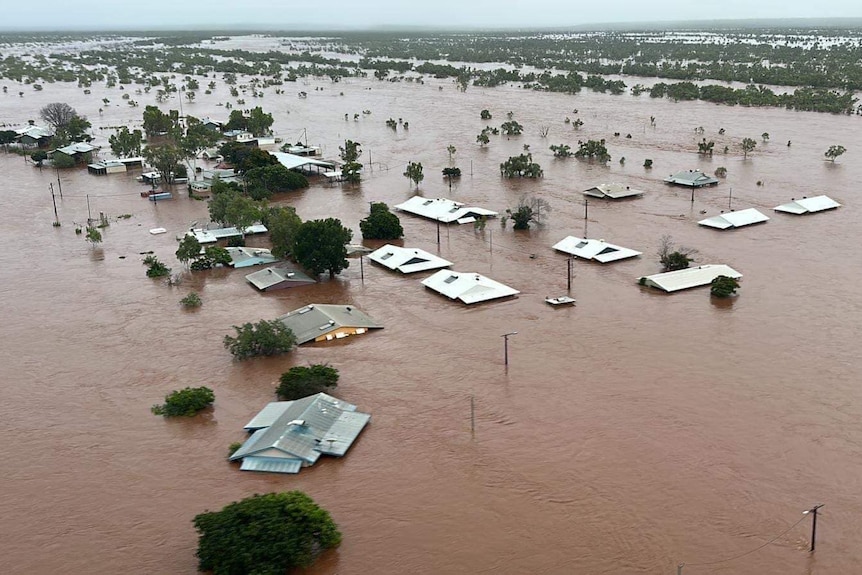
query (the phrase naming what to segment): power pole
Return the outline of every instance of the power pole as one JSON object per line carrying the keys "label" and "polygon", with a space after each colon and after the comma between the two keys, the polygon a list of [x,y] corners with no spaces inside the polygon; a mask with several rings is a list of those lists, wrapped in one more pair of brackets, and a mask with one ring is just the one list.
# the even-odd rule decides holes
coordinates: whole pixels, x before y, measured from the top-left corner
{"label": "power pole", "polygon": [[53,187],[53,183],[49,183],[49,187],[51,194],[55,217],[54,227],[60,227],[60,225],[56,203],[56,201]]}
{"label": "power pole", "polygon": [[824,504],[818,504],[812,508],[803,512],[803,514],[807,514],[811,513],[813,515],[812,520],[812,531],[811,538],[810,551],[812,554],[815,550],[816,540],[816,531],[818,510],[824,506]]}
{"label": "power pole", "polygon": [[475,417],[474,400],[474,396],[470,395],[470,407],[471,429],[471,434],[475,434]]}
{"label": "power pole", "polygon": [[571,293],[572,285],[573,258],[570,255],[567,259],[567,291]]}

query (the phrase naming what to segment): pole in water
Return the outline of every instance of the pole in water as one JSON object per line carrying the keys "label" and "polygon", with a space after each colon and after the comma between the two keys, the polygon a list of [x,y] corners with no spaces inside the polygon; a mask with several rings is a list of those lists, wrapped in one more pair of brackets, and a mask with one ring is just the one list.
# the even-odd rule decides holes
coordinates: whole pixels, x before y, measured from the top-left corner
{"label": "pole in water", "polygon": [[683,563],[681,563],[677,565],[677,575],[682,575],[684,565],[686,565]]}
{"label": "pole in water", "polygon": [[57,169],[57,173],[58,189],[61,199],[63,198],[62,191],[61,181],[60,178],[59,169]]}
{"label": "pole in water", "polygon": [[732,187],[730,187],[729,198],[728,205],[728,209],[733,209],[731,208],[732,196]]}
{"label": "pole in water", "polygon": [[90,205],[89,194],[87,194],[87,198],[88,216],[88,226],[91,225],[92,220],[91,215]]}
{"label": "pole in water", "polygon": [[572,287],[572,259],[570,256],[567,260],[567,291],[570,292]]}
{"label": "pole in water", "polygon": [[585,199],[584,202],[584,208],[585,206],[584,215],[584,220],[586,221],[588,218],[588,199]]}
{"label": "pole in water", "polygon": [[364,269],[363,260],[364,258],[362,254],[361,253],[359,258],[360,260],[361,279],[364,283]]}
{"label": "pole in water", "polygon": [[474,402],[474,398],[471,394],[470,399],[470,406],[471,428],[471,433],[475,433],[475,415]]}
{"label": "pole in water", "polygon": [[807,514],[811,513],[813,515],[812,520],[812,532],[811,537],[810,552],[814,553],[816,544],[816,531],[818,510],[825,505],[823,504],[818,504],[812,508],[803,512],[803,514]]}
{"label": "pole in water", "polygon": [[439,218],[436,218],[437,232],[437,242],[438,248],[440,245],[440,222]]}
{"label": "pole in water", "polygon": [[49,188],[51,192],[52,201],[55,215],[54,227],[60,227],[60,224],[58,214],[53,186],[53,183],[49,183]]}

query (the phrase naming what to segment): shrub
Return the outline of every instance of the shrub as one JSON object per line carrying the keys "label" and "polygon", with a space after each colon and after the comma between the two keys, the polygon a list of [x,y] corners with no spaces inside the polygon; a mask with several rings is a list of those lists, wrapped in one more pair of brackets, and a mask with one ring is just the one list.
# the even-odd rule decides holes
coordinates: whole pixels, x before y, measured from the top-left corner
{"label": "shrub", "polygon": [[215,397],[213,391],[206,387],[201,387],[195,388],[187,387],[181,390],[177,390],[165,396],[165,403],[161,405],[154,405],[150,410],[155,414],[167,417],[176,416],[193,416],[203,409],[211,405],[214,401]]}
{"label": "shrub", "polygon": [[247,323],[242,326],[233,326],[237,333],[236,337],[226,335],[223,341],[224,345],[238,360],[242,360],[258,356],[270,356],[290,352],[296,343],[296,338],[292,331],[279,320],[262,320],[256,324]]}
{"label": "shrub", "polygon": [[386,203],[379,202],[371,203],[371,211],[368,217],[360,221],[360,228],[363,238],[368,239],[398,239],[403,237],[404,233],[398,216],[390,211]]}
{"label": "shrub", "polygon": [[332,388],[336,387],[339,376],[338,370],[326,364],[315,364],[308,366],[300,366],[294,367],[281,375],[280,383],[277,389],[277,394],[280,400],[294,400],[318,393],[327,391]]}
{"label": "shrub", "polygon": [[191,292],[180,300],[180,304],[184,307],[189,308],[194,308],[202,306],[202,300],[199,295],[195,292]]}
{"label": "shrub", "polygon": [[143,261],[144,265],[148,266],[146,273],[147,276],[153,278],[164,277],[170,275],[171,268],[168,267],[163,263],[154,255],[148,255]]}
{"label": "shrub", "polygon": [[728,297],[735,293],[739,286],[739,284],[737,280],[728,276],[719,275],[711,283],[711,295],[718,297]]}
{"label": "shrub", "polygon": [[61,169],[73,168],[76,164],[74,158],[65,154],[61,153],[55,153],[52,157],[51,162],[53,167]]}
{"label": "shrub", "polygon": [[693,259],[678,251],[673,251],[660,263],[662,263],[666,271],[674,271],[688,268]]}
{"label": "shrub", "polygon": [[207,512],[197,515],[193,522],[199,536],[197,553],[200,571],[211,571],[218,575],[248,574],[273,575],[286,573],[297,567],[309,567],[323,550],[335,547],[341,542],[341,534],[327,511],[318,506],[310,497],[298,490],[287,493],[256,495],[228,505],[218,512]]}
{"label": "shrub", "polygon": [[238,449],[242,447],[243,443],[241,442],[234,442],[229,445],[228,452],[228,457],[232,456]]}

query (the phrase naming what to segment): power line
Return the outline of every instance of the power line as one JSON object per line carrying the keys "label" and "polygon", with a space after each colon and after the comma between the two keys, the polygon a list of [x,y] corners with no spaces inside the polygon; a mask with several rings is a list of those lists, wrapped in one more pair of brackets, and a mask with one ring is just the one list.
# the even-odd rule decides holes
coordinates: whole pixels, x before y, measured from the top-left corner
{"label": "power line", "polygon": [[732,561],[753,553],[771,544],[788,533],[802,522],[806,517],[804,516],[783,532],[766,542],[756,548],[734,556],[724,559],[715,561],[699,563],[682,563],[681,566],[707,566]]}

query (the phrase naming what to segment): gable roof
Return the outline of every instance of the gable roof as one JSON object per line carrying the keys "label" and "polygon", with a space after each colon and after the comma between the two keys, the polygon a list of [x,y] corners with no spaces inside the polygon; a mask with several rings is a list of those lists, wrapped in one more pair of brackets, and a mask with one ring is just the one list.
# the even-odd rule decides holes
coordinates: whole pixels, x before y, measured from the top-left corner
{"label": "gable roof", "polygon": [[676,172],[663,180],[668,183],[693,187],[699,187],[707,185],[714,185],[720,183],[717,178],[708,176],[699,170],[687,170],[689,171]]}
{"label": "gable roof", "polygon": [[601,184],[588,189],[583,192],[584,195],[598,198],[611,199],[620,199],[630,197],[641,196],[644,192],[639,190],[633,189],[618,183],[612,183],[608,184]]}
{"label": "gable roof", "polygon": [[299,400],[269,403],[245,428],[254,432],[231,457],[232,461],[243,459],[242,469],[251,470],[296,473],[301,467],[315,463],[321,454],[343,456],[370,420],[370,415],[356,411],[356,406],[323,393],[319,393]]}
{"label": "gable roof", "polygon": [[780,205],[773,209],[776,211],[799,215],[834,209],[842,206],[841,204],[824,195],[808,198],[804,198]]}
{"label": "gable roof", "polygon": [[652,275],[641,278],[645,285],[658,288],[667,292],[672,292],[710,284],[718,276],[726,276],[736,279],[743,277],[740,273],[726,265],[705,265]]}
{"label": "gable roof", "polygon": [[308,156],[303,156],[280,152],[269,152],[274,156],[275,156],[282,165],[288,169],[293,170],[307,165],[311,165],[331,169],[335,168],[335,164],[332,162],[318,160]]}
{"label": "gable roof", "polygon": [[720,215],[704,219],[698,222],[701,225],[722,230],[732,228],[737,228],[749,225],[766,222],[770,219],[755,208],[750,208],[744,210],[727,212]]}
{"label": "gable roof", "polygon": [[362,311],[354,306],[346,305],[320,304],[310,304],[276,318],[293,331],[299,345],[309,342],[333,332],[354,327],[356,335],[364,333],[369,329],[379,329],[384,328]]}
{"label": "gable roof", "polygon": [[467,207],[462,203],[445,198],[428,199],[417,195],[400,204],[394,206],[396,209],[445,223],[457,222],[462,223],[469,223],[480,217],[496,217],[498,213],[483,208],[473,207]]}
{"label": "gable roof", "polygon": [[406,248],[387,244],[368,255],[369,259],[391,270],[396,270],[402,273],[411,273],[441,268],[451,266],[451,262],[423,250],[415,248]]}
{"label": "gable roof", "polygon": [[67,146],[55,149],[54,152],[60,152],[66,155],[72,156],[78,154],[88,153],[97,150],[99,147],[83,142],[77,142],[79,143],[74,143]]}
{"label": "gable roof", "polygon": [[640,256],[643,253],[631,249],[612,244],[599,239],[589,239],[572,236],[568,236],[553,246],[553,249],[572,255],[579,258],[593,260],[604,263]]}
{"label": "gable roof", "polygon": [[423,285],[451,299],[457,299],[467,304],[471,304],[516,295],[520,292],[506,285],[476,273],[466,273],[447,270],[441,270],[422,281]]}
{"label": "gable roof", "polygon": [[230,265],[235,268],[247,267],[255,265],[274,263],[280,259],[272,255],[271,250],[263,248],[241,247],[227,247],[226,249],[231,257],[231,261]]}
{"label": "gable roof", "polygon": [[14,130],[18,138],[26,136],[35,139],[49,138],[53,136],[53,133],[50,129],[37,126],[28,126],[20,128]]}
{"label": "gable roof", "polygon": [[314,279],[299,270],[284,266],[273,266],[250,274],[245,276],[246,280],[259,290],[264,291],[282,289],[316,283]]}

